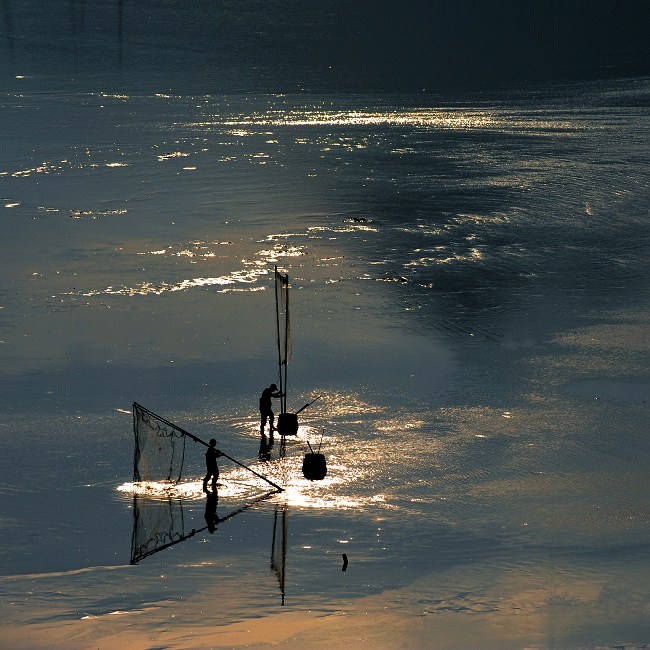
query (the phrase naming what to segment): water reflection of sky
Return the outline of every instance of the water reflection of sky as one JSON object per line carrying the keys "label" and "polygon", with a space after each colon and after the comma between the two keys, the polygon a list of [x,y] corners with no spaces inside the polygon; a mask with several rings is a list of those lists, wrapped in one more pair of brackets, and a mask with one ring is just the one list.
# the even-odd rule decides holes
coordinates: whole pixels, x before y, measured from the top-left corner
{"label": "water reflection of sky", "polygon": [[[591,302],[594,295],[615,294],[617,283],[636,274],[644,253],[630,242],[638,240],[638,222],[625,222],[601,208],[609,195],[624,209],[618,167],[638,151],[632,137],[619,144],[617,111],[542,109],[524,101],[518,109],[496,105],[436,107],[410,96],[398,105],[394,100],[327,97],[306,105],[299,96],[196,96],[93,93],[83,96],[9,97],[3,109],[10,133],[32,133],[34,154],[13,139],[7,142],[16,152],[0,169],[6,184],[4,204],[12,224],[4,264],[13,267],[2,310],[10,325],[2,345],[15,346],[34,368],[71,357],[62,331],[73,331],[87,346],[84,354],[104,363],[120,358],[126,342],[136,363],[150,365],[154,348],[169,361],[200,358],[207,345],[191,313],[213,320],[228,355],[260,337],[261,324],[254,317],[271,306],[267,280],[274,263],[290,271],[308,317],[300,326],[314,350],[339,336],[354,347],[363,338],[370,342],[387,330],[376,321],[388,307],[393,322],[439,338],[502,341],[517,335],[517,321],[549,300],[565,303],[552,311],[559,318],[575,300]],[[76,125],[62,148],[44,136],[42,121],[34,119],[46,109],[53,115],[50,126],[58,132]],[[611,154],[601,166],[584,162],[607,148]],[[106,322],[106,347],[89,333]],[[36,238],[48,241],[36,254],[29,243]],[[26,324],[25,336],[17,336],[16,324]],[[208,296],[222,296],[226,304],[212,303]],[[188,333],[173,344],[179,327]]]}

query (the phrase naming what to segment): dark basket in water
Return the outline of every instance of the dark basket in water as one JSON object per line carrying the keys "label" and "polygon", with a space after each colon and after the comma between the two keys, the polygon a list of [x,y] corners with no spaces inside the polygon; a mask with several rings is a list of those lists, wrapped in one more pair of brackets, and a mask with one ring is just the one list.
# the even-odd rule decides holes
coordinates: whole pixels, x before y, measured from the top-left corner
{"label": "dark basket in water", "polygon": [[298,431],[298,419],[297,414],[291,413],[280,413],[278,417],[277,430],[280,436],[297,435]]}
{"label": "dark basket in water", "polygon": [[317,453],[309,453],[304,456],[302,471],[303,470],[304,477],[310,480],[321,480],[326,476],[327,472],[326,460],[323,454]]}

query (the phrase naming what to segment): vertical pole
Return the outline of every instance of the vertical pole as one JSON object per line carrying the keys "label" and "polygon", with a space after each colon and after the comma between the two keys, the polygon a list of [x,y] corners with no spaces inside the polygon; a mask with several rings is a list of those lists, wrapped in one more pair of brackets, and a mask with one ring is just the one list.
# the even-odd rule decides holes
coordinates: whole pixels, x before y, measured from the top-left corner
{"label": "vertical pole", "polygon": [[135,440],[134,451],[133,478],[133,482],[140,482],[140,476],[138,467],[139,463],[140,454],[138,433],[137,420],[137,410],[138,406],[134,401],[133,406],[133,427]]}
{"label": "vertical pole", "polygon": [[285,391],[284,389],[285,396],[283,399],[283,412],[286,412],[286,395],[288,386],[287,385],[287,372],[289,349],[289,279],[288,274],[285,277],[287,283],[283,282],[285,293],[285,318],[284,361],[284,383]]}
{"label": "vertical pole", "polygon": [[[278,293],[278,273],[277,266],[274,266],[274,277],[275,295],[276,317],[277,344],[278,352],[279,380],[280,384],[279,388],[281,395],[284,391],[282,369],[282,354],[281,350],[280,327],[279,302]],[[283,398],[281,398],[281,412],[284,412],[283,402]]]}

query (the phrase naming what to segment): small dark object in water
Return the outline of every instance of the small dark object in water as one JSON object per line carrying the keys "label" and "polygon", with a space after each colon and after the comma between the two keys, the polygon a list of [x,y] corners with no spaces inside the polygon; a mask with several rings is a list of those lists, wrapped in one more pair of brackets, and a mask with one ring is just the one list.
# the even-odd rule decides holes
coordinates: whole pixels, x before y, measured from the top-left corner
{"label": "small dark object in water", "polygon": [[303,465],[303,475],[310,480],[321,480],[326,476],[327,472],[326,460],[324,455],[319,453],[309,453],[304,456]]}
{"label": "small dark object in water", "polygon": [[298,418],[296,413],[288,413],[280,413],[278,417],[277,428],[278,433],[282,436],[297,435],[298,431]]}
{"label": "small dark object in water", "polygon": [[343,558],[343,562],[342,571],[345,572],[347,568],[348,564],[348,559],[346,554],[344,552],[342,555]]}

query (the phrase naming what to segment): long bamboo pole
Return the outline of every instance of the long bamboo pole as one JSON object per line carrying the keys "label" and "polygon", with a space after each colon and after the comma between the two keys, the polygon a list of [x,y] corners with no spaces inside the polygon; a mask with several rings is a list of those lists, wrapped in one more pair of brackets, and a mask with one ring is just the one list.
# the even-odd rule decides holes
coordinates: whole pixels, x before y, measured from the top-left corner
{"label": "long bamboo pole", "polygon": [[285,328],[284,337],[284,383],[285,387],[284,396],[284,406],[283,411],[287,413],[286,398],[286,394],[288,391],[288,378],[287,378],[289,354],[289,332],[290,328],[289,313],[289,277],[287,273],[283,281],[283,285],[285,293],[285,299],[284,304],[285,308],[284,321]]}
{"label": "long bamboo pole", "polygon": [[284,399],[282,396],[285,392],[284,387],[282,367],[282,356],[281,347],[280,326],[279,302],[278,291],[278,275],[277,264],[274,268],[275,305],[276,309],[276,329],[277,337],[278,359],[279,385],[281,413],[285,413]]}

